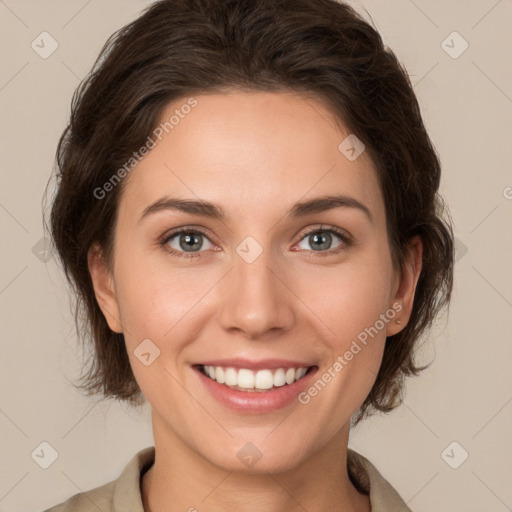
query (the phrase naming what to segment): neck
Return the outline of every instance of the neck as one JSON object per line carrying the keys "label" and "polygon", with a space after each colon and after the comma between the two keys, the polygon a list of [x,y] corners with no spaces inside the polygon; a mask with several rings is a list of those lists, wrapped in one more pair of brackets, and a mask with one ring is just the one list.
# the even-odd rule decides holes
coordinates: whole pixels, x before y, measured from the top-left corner
{"label": "neck", "polygon": [[184,442],[153,413],[153,429],[155,444],[155,462],[142,478],[142,499],[145,512],[198,512],[206,509],[210,512],[223,512],[228,509],[244,512],[252,512],[263,509],[269,512],[301,512],[308,510],[342,512],[370,512],[370,501],[368,496],[359,493],[349,479],[347,469],[347,450],[349,425],[336,435],[320,450],[291,469],[283,471],[238,472],[227,470],[213,464]]}

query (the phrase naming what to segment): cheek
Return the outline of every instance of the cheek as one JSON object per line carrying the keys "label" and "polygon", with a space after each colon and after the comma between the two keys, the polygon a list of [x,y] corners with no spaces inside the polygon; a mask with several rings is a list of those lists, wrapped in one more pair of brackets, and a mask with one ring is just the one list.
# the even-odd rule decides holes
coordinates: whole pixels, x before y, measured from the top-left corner
{"label": "cheek", "polygon": [[309,387],[300,395],[299,400],[315,419],[309,420],[314,431],[322,431],[327,438],[333,436],[340,427],[346,423],[368,395],[375,381],[382,359],[386,338],[386,328],[380,317],[387,309],[387,275],[385,267],[373,266],[371,272],[367,269],[347,265],[343,271],[338,269],[327,279],[318,275],[317,284],[325,284],[322,289],[311,287],[309,296],[304,300],[320,320],[316,321],[317,332],[325,333],[320,341],[323,345],[325,356],[322,367]]}
{"label": "cheek", "polygon": [[181,268],[166,260],[165,255],[148,257],[142,253],[137,257],[119,259],[116,264],[117,295],[127,344],[130,348],[146,338],[152,339],[161,347],[166,340],[173,339],[173,347],[179,348],[179,339],[174,333],[181,331],[185,324],[193,329],[199,323],[194,321],[202,309],[200,300],[219,278],[210,271]]}
{"label": "cheek", "polygon": [[[131,265],[118,265],[118,297],[121,313],[126,347],[134,375],[146,398],[154,405],[159,404],[162,386],[172,389],[175,384],[174,380],[182,366],[184,354],[183,350],[189,342],[198,336],[201,324],[199,316],[202,310],[199,300],[204,293],[204,287],[190,273],[172,271],[147,265],[135,266],[132,260]],[[147,367],[139,357],[146,352],[150,352],[152,358],[159,354]]]}
{"label": "cheek", "polygon": [[374,325],[389,306],[389,300],[391,276],[391,263],[385,258],[379,258],[376,251],[376,257],[362,256],[358,258],[353,258],[337,268],[333,267],[329,269],[312,267],[306,272],[301,272],[295,279],[294,291],[317,317],[319,327],[323,326],[321,330],[331,334],[325,338],[330,339],[334,349],[341,349],[360,333]]}

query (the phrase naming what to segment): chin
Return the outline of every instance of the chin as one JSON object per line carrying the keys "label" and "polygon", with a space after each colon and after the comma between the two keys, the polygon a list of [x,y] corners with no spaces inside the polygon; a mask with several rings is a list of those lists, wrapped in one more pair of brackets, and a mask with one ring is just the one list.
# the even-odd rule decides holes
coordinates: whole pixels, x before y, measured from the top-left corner
{"label": "chin", "polygon": [[281,444],[281,449],[268,443],[264,446],[263,443],[240,442],[239,440],[230,446],[225,446],[222,452],[208,453],[204,453],[201,455],[213,465],[225,471],[244,474],[252,474],[283,473],[293,469],[301,464],[305,457],[304,448],[304,442],[299,446]]}

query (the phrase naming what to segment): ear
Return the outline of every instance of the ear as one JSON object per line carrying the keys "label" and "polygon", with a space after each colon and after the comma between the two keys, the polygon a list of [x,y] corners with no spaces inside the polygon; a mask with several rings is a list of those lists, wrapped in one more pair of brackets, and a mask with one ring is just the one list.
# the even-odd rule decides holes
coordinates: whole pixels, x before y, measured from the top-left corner
{"label": "ear", "polygon": [[[387,336],[391,336],[401,331],[409,321],[413,307],[414,297],[417,284],[422,267],[423,244],[420,236],[415,236],[410,241],[403,267],[399,276],[395,280],[395,292],[390,305],[396,312],[395,319],[387,324]],[[394,320],[400,320],[399,324]]]}
{"label": "ear", "polygon": [[92,281],[97,302],[111,330],[118,333],[123,333],[121,322],[118,301],[114,284],[114,279],[104,256],[104,252],[98,243],[94,243],[90,248],[88,252],[88,266]]}

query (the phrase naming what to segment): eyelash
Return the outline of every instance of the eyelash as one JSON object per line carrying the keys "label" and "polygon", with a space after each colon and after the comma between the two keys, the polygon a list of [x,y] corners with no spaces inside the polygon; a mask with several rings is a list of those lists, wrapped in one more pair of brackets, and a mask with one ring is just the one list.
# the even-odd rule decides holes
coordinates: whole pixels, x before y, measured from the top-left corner
{"label": "eyelash", "polygon": [[[339,237],[342,241],[342,243],[339,247],[325,251],[308,251],[308,258],[326,257],[340,253],[350,246],[352,241],[350,237],[342,231],[336,228],[332,227],[325,229],[322,227],[318,228],[315,228],[303,234],[300,241],[315,233],[333,233]],[[199,228],[192,228],[182,227],[164,235],[159,244],[165,251],[180,258],[191,260],[192,259],[201,256],[202,251],[189,253],[177,251],[173,249],[169,249],[167,245],[170,240],[181,234],[200,234],[209,239],[207,234]]]}

